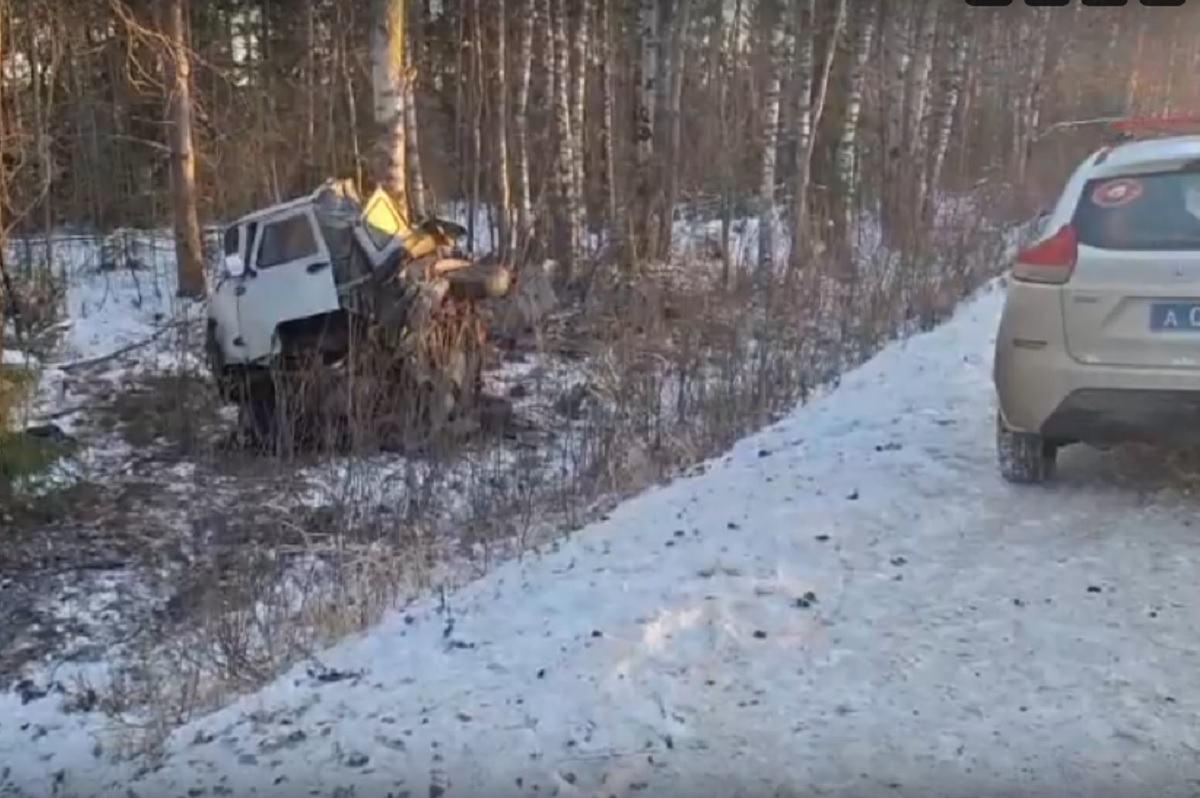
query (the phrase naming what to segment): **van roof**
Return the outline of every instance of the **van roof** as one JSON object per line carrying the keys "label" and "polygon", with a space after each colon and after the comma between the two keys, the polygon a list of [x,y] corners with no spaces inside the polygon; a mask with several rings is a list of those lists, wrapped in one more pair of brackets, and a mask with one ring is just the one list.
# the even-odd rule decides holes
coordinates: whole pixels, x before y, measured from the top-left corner
{"label": "van roof", "polygon": [[317,191],[285,202],[264,207],[242,216],[233,221],[231,225],[238,225],[268,217],[309,205],[315,202]]}

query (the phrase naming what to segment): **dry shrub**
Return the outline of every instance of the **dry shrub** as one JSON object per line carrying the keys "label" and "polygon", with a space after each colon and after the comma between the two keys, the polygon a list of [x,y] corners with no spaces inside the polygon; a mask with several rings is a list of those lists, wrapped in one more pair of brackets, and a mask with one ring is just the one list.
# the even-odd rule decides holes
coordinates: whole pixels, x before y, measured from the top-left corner
{"label": "dry shrub", "polygon": [[[37,367],[33,364],[24,364],[19,361],[7,362],[0,360],[0,436],[18,424],[21,409],[28,401],[36,386],[37,378]],[[0,334],[0,354],[5,352],[3,335]],[[0,318],[0,333],[1,333],[3,324]]]}
{"label": "dry shrub", "polygon": [[[13,379],[1,361],[0,364],[0,433],[8,430],[13,406],[16,402],[16,387],[13,383]],[[0,305],[0,357],[5,350],[5,339],[6,317],[4,305]]]}
{"label": "dry shrub", "polygon": [[7,431],[14,422],[17,408],[22,401],[26,392],[27,380],[23,379],[15,369],[0,366],[0,433]]}
{"label": "dry shrub", "polygon": [[[60,317],[63,292],[62,283],[55,275],[44,252],[29,245],[20,249],[15,263],[6,263],[8,280],[0,288],[0,353],[7,349],[30,355],[29,363],[33,363],[53,346],[52,334]],[[28,399],[36,384],[36,366],[0,362],[0,431],[6,430],[16,422],[16,409]],[[18,332],[17,340],[7,337],[9,329]]]}

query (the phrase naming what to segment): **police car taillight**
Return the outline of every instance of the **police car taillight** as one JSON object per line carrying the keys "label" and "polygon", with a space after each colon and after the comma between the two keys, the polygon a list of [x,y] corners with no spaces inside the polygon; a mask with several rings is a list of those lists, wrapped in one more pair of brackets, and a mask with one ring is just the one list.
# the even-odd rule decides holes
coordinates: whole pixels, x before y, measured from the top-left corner
{"label": "police car taillight", "polygon": [[1064,225],[1054,235],[1035,245],[1017,253],[1011,276],[1020,281],[1047,284],[1062,284],[1068,281],[1076,265],[1078,258],[1078,236],[1071,225]]}

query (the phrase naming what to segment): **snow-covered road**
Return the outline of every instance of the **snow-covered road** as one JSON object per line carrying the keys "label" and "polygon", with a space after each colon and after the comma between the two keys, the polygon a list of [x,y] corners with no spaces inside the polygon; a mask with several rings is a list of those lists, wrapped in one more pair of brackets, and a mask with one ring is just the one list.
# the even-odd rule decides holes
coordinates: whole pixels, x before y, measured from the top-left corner
{"label": "snow-covered road", "polygon": [[323,662],[347,678],[318,681],[299,670],[259,694],[178,732],[163,766],[130,785],[127,771],[94,754],[94,730],[85,719],[0,700],[0,784],[32,794],[87,795],[345,795],[366,796],[583,795],[945,795],[1038,794],[1191,796],[1200,790],[1200,503],[1132,455],[1069,451],[1053,488],[1009,487],[996,475],[992,445],[991,341],[1002,297],[996,289],[969,303],[946,326],[892,347],[845,379],[840,388],[742,444],[702,474],[640,496],[546,555],[503,566],[445,602],[432,602],[328,653]]}

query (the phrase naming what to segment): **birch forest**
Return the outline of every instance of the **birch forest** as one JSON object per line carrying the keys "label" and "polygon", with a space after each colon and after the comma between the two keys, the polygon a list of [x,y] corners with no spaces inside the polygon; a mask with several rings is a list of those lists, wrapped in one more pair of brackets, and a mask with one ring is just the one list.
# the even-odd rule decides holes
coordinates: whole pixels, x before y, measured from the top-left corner
{"label": "birch forest", "polygon": [[[415,216],[458,206],[473,226],[488,226],[497,251],[518,264],[534,256],[554,257],[571,278],[584,263],[634,271],[672,256],[672,223],[697,216],[724,221],[711,252],[723,259],[728,280],[742,267],[770,280],[804,267],[814,251],[831,251],[868,214],[891,244],[915,248],[942,196],[967,194],[982,181],[1011,188],[989,212],[1012,217],[1045,200],[1078,154],[1080,133],[1040,139],[1055,122],[1118,114],[1186,109],[1195,101],[1195,82],[1178,79],[1196,66],[1194,8],[971,8],[956,0],[854,0],[377,0],[372,4],[333,0],[276,0],[59,2],[2,0],[4,228],[24,233],[63,225],[90,230],[171,225],[178,233],[181,276],[193,292],[201,290],[201,227],[310,190],[329,176],[363,176],[399,188]],[[730,227],[752,217],[762,222],[756,253],[740,265],[730,255]]]}

